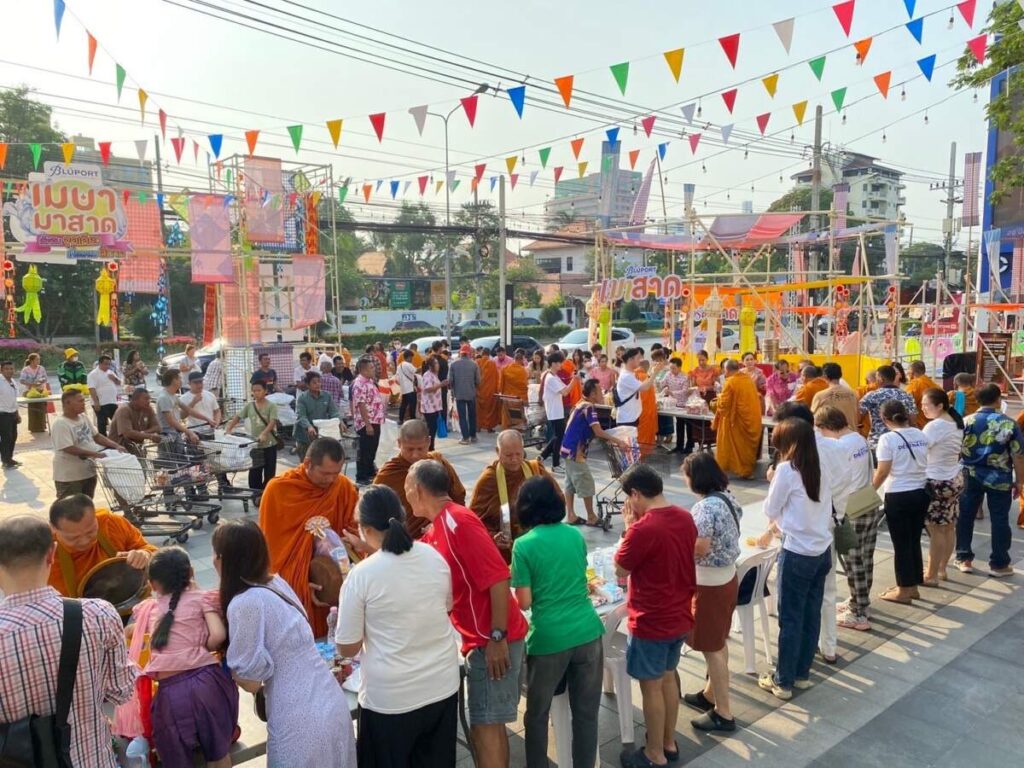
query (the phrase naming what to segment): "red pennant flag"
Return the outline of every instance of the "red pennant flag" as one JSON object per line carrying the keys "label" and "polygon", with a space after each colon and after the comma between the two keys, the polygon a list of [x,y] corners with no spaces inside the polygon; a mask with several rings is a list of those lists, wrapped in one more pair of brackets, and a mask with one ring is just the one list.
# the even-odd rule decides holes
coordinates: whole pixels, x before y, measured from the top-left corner
{"label": "red pennant flag", "polygon": [[161,132],[162,139],[166,140],[166,132],[167,116],[166,112],[162,109],[158,110],[158,115]]}
{"label": "red pennant flag", "polygon": [[[198,163],[198,158],[200,147],[197,141],[193,138],[192,142],[194,158],[194,162]],[[218,167],[220,165],[218,162]]]}
{"label": "red pennant flag", "polygon": [[419,188],[419,192],[420,196],[424,195],[427,184],[429,180],[429,176],[425,175],[417,178]]}
{"label": "red pennant flag", "polygon": [[584,142],[584,138],[578,138],[571,141],[571,146],[574,158],[578,159]]}
{"label": "red pennant flag", "polygon": [[739,90],[734,88],[721,94],[724,102],[731,115],[733,111],[738,91]]}
{"label": "red pennant flag", "polygon": [[762,136],[764,136],[770,117],[770,113],[764,113],[756,117],[756,121],[759,129]]}
{"label": "red pennant flag", "polygon": [[486,169],[486,163],[482,163],[475,166],[475,177],[477,184],[481,180]]}
{"label": "red pennant flag", "polygon": [[122,195],[124,206],[129,202],[131,192],[127,189],[122,191]]}
{"label": "red pennant flag", "polygon": [[475,177],[470,180],[471,184],[471,192],[475,192],[477,190],[479,183],[479,179]]}
{"label": "red pennant flag", "polygon": [[734,34],[719,38],[719,42],[732,67],[736,67],[738,52],[740,41],[740,33]]}
{"label": "red pennant flag", "polygon": [[847,1],[833,5],[833,10],[845,34],[849,36],[851,31],[855,4],[855,0],[845,0]]}
{"label": "red pennant flag", "polygon": [[510,179],[511,190],[515,189],[517,182],[519,178],[519,174],[512,173],[509,177]]}
{"label": "red pennant flag", "polygon": [[641,150],[632,150],[627,154],[629,155],[630,167],[633,170],[635,170],[635,166],[639,155]]}
{"label": "red pennant flag", "polygon": [[874,77],[874,81],[877,87],[883,96],[883,98],[887,98],[890,86],[891,78],[891,71],[886,71],[886,72],[879,74]]}
{"label": "red pennant flag", "polygon": [[175,154],[177,163],[180,164],[185,143],[185,139],[182,137],[172,137],[171,141]]}
{"label": "red pennant flag", "polygon": [[471,127],[474,127],[477,109],[478,95],[475,94],[470,96],[461,98],[460,100],[465,112]]}
{"label": "red pennant flag", "polygon": [[983,64],[985,57],[987,42],[987,34],[982,34],[966,42],[971,51],[979,64]]}
{"label": "red pennant flag", "polygon": [[97,49],[97,43],[96,39],[92,34],[87,32],[88,52],[88,70],[90,75],[92,74],[94,61]]}
{"label": "red pennant flag", "polygon": [[574,75],[569,75],[557,78],[554,81],[561,95],[566,108],[569,108],[573,91]]}
{"label": "red pennant flag", "polygon": [[8,144],[6,143],[0,142],[0,171],[5,167],[8,149]]}
{"label": "red pennant flag", "polygon": [[259,135],[260,131],[258,130],[249,130],[245,132],[245,136],[249,151],[249,157],[253,156]]}
{"label": "red pennant flag", "polygon": [[691,152],[694,154],[696,153],[699,142],[702,134],[698,133],[688,135],[689,143],[691,148]]}
{"label": "red pennant flag", "polygon": [[646,117],[642,119],[641,124],[644,130],[647,137],[650,138],[656,118],[656,117],[652,115]]}
{"label": "red pennant flag", "polygon": [[364,198],[368,204],[370,197],[373,187],[371,184],[364,184],[363,189]]}
{"label": "red pennant flag", "polygon": [[976,8],[976,0],[963,0],[963,2],[958,3],[957,7],[969,27],[973,28],[975,10]]}
{"label": "red pennant flag", "polygon": [[107,141],[108,142],[99,142],[98,145],[100,151],[102,162],[104,166],[109,165],[111,154],[111,142]]}
{"label": "red pennant flag", "polygon": [[369,116],[370,121],[378,138],[380,143],[382,140],[384,130],[386,113],[377,113]]}
{"label": "red pennant flag", "polygon": [[554,167],[554,180],[556,184],[557,184],[561,176],[564,169],[562,166]]}

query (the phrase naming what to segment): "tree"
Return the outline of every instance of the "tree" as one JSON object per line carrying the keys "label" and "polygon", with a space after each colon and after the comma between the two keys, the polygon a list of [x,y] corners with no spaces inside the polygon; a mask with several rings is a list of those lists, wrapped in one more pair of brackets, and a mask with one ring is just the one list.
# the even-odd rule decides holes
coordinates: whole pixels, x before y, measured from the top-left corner
{"label": "tree", "polygon": [[633,301],[623,302],[620,311],[620,318],[624,321],[633,321],[638,320],[642,317],[640,305]]}
{"label": "tree", "polygon": [[399,233],[375,233],[373,237],[375,246],[386,253],[385,276],[394,277],[412,277],[433,272],[440,260],[443,267],[442,255],[436,247],[436,237],[431,231],[436,225],[436,219],[432,211],[423,203],[413,203],[403,202],[401,209],[393,224],[409,227],[411,231]]}
{"label": "tree", "polygon": [[561,309],[554,301],[542,307],[539,314],[539,318],[542,324],[549,328],[562,321],[562,313]]}
{"label": "tree", "polygon": [[[799,186],[786,193],[768,206],[768,212],[808,211],[812,210],[811,202],[812,196],[811,186]],[[833,199],[832,190],[823,187],[820,191],[820,210],[830,210]]]}
{"label": "tree", "polygon": [[474,234],[457,242],[461,247],[462,254],[453,262],[453,274],[473,275],[471,278],[462,278],[454,282],[465,291],[471,285],[473,296],[483,296],[485,276],[497,273],[499,261],[499,242],[500,220],[497,210],[489,201],[474,203],[466,203],[456,212],[453,223],[458,226],[475,228]]}
{"label": "tree", "polygon": [[[1021,108],[1021,90],[1024,86],[1024,70],[1020,66],[1024,61],[1024,33],[1018,23],[1024,15],[1018,2],[1005,2],[993,6],[988,18],[988,26],[982,31],[996,38],[988,47],[985,62],[981,65],[970,51],[964,51],[957,62],[957,74],[948,84],[954,88],[988,88],[992,79],[1004,72],[1008,72],[1006,85],[986,105],[986,114],[992,126],[1011,135],[1017,147],[1024,142],[1024,112]],[[994,188],[989,198],[992,204],[999,204],[1006,196],[1024,187],[1024,154],[1017,149],[998,158],[991,168],[990,175]]]}
{"label": "tree", "polygon": [[[324,255],[327,265],[327,307],[332,308],[335,279],[334,274],[337,270],[337,281],[341,306],[356,302],[365,295],[364,284],[364,276],[357,266],[357,258],[372,247],[354,231],[339,228],[334,239],[329,228],[323,227],[320,234],[320,252]],[[350,224],[355,221],[350,212],[342,206],[337,206],[332,199],[330,205],[335,206],[333,213],[336,224]]]}
{"label": "tree", "polygon": [[[39,274],[43,281],[43,288],[39,295],[42,318],[40,323],[31,322],[25,325],[20,322],[22,315],[18,315],[17,329],[19,334],[50,344],[55,336],[66,335],[92,336],[95,325],[95,281],[99,274],[100,266],[98,262],[83,261],[72,266],[44,264],[37,265]],[[28,270],[29,264],[18,263],[15,282],[16,300],[19,305],[24,299],[20,280]]]}
{"label": "tree", "polygon": [[561,230],[578,221],[577,213],[573,210],[562,209],[549,216],[545,229],[550,232],[556,232]]}
{"label": "tree", "polygon": [[[506,269],[506,282],[514,288],[516,305],[522,307],[531,307],[540,306],[541,298],[536,286],[537,282],[544,278],[544,273],[531,262],[522,261],[517,265]],[[501,303],[499,295],[499,277],[496,270],[485,274],[483,279],[482,292],[482,306],[487,309],[500,307]],[[475,307],[475,296],[469,296],[465,309],[471,309]]]}
{"label": "tree", "polygon": [[[25,144],[38,143],[42,145],[40,164],[48,160],[62,160],[62,153],[59,144],[66,141],[65,135],[52,124],[52,107],[29,98],[30,89],[24,85],[9,91],[0,92],[0,142],[12,144]],[[4,170],[6,174],[17,179],[23,179],[34,170],[33,158],[29,146],[11,146]]]}

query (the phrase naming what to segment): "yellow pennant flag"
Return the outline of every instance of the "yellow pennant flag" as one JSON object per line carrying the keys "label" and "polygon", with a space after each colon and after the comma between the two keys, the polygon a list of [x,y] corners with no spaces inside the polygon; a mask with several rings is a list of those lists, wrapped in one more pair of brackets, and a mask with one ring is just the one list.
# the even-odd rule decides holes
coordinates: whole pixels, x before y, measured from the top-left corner
{"label": "yellow pennant flag", "polygon": [[582,178],[585,174],[589,162],[585,161],[578,164],[578,168],[579,178]]}
{"label": "yellow pennant flag", "polygon": [[146,104],[148,100],[148,94],[141,87],[138,91],[138,98],[140,110],[141,122],[145,122],[145,114]]}
{"label": "yellow pennant flag", "polygon": [[335,119],[333,120],[328,120],[326,123],[328,129],[335,149],[337,149],[340,139],[343,123],[343,119]]}
{"label": "yellow pennant flag", "polygon": [[685,49],[680,48],[673,50],[664,52],[664,57],[677,84],[680,78],[682,64],[683,64]]}
{"label": "yellow pennant flag", "polygon": [[800,125],[803,124],[808,102],[805,100],[801,102],[793,104],[792,107],[794,115]]}
{"label": "yellow pennant flag", "polygon": [[506,158],[506,164],[509,174],[513,173],[517,163],[518,159],[518,155],[513,155]]}
{"label": "yellow pennant flag", "polygon": [[442,188],[444,184],[444,180],[439,180],[435,182],[435,195],[439,193]]}
{"label": "yellow pennant flag", "polygon": [[762,82],[767,91],[773,99],[776,94],[779,78],[779,74],[775,73],[762,79]]}
{"label": "yellow pennant flag", "polygon": [[72,142],[62,143],[61,147],[65,164],[71,164],[76,146]]}

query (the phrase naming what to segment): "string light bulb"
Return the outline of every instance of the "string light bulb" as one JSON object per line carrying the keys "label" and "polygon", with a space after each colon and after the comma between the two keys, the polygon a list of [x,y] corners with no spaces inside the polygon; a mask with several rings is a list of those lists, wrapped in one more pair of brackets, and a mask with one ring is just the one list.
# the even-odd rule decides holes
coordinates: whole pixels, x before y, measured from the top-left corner
{"label": "string light bulb", "polygon": [[924,117],[924,124],[927,125],[929,124],[929,118],[926,110]]}
{"label": "string light bulb", "polygon": [[947,25],[948,29],[953,29],[955,24],[955,20],[951,9],[951,14],[948,20]]}
{"label": "string light bulb", "polygon": [[900,95],[901,101],[906,101],[907,95],[906,91],[905,86],[901,86],[901,93]]}
{"label": "string light bulb", "polygon": [[633,134],[635,137],[638,133],[638,129],[637,124],[634,120],[633,127]]}
{"label": "string light bulb", "polygon": [[795,142],[795,133],[791,131],[790,138],[790,140],[789,138],[791,144]]}
{"label": "string light bulb", "polygon": [[885,143],[887,140],[887,136],[885,131],[883,130],[882,138],[882,142]]}
{"label": "string light bulb", "polygon": [[783,183],[783,177],[781,173],[779,176],[779,182],[782,183]]}
{"label": "string light bulb", "polygon": [[978,96],[977,92],[975,92],[972,99],[974,104],[978,103]]}
{"label": "string light bulb", "polygon": [[746,149],[744,151],[744,159],[748,159],[749,155],[749,151],[750,150]]}
{"label": "string light bulb", "polygon": [[701,118],[702,114],[702,106],[700,102],[699,102],[697,107],[696,116],[697,118]]}
{"label": "string light bulb", "polygon": [[702,172],[706,174],[707,172],[706,164],[702,162]]}
{"label": "string light bulb", "polygon": [[842,125],[846,125],[847,121],[847,117],[845,112],[842,116],[841,119],[841,123]]}
{"label": "string light bulb", "polygon": [[731,194],[728,190],[726,196],[727,200],[731,200]]}

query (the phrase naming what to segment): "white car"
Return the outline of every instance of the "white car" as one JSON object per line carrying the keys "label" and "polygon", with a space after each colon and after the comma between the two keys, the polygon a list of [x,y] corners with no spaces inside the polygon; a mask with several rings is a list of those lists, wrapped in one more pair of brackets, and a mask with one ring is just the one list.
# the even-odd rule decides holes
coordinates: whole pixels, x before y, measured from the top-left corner
{"label": "white car", "polygon": [[[570,332],[557,342],[560,351],[570,353],[578,349],[586,351],[590,349],[589,338],[589,332],[587,328],[581,328]],[[628,348],[637,346],[637,341],[633,332],[626,328],[612,327],[611,332],[611,341],[609,345],[612,351],[619,346]]]}
{"label": "white car", "polygon": [[427,336],[418,338],[411,342],[417,345],[417,349],[421,354],[425,354],[430,349],[434,342],[442,342],[446,340],[446,337],[439,335],[434,336]]}

